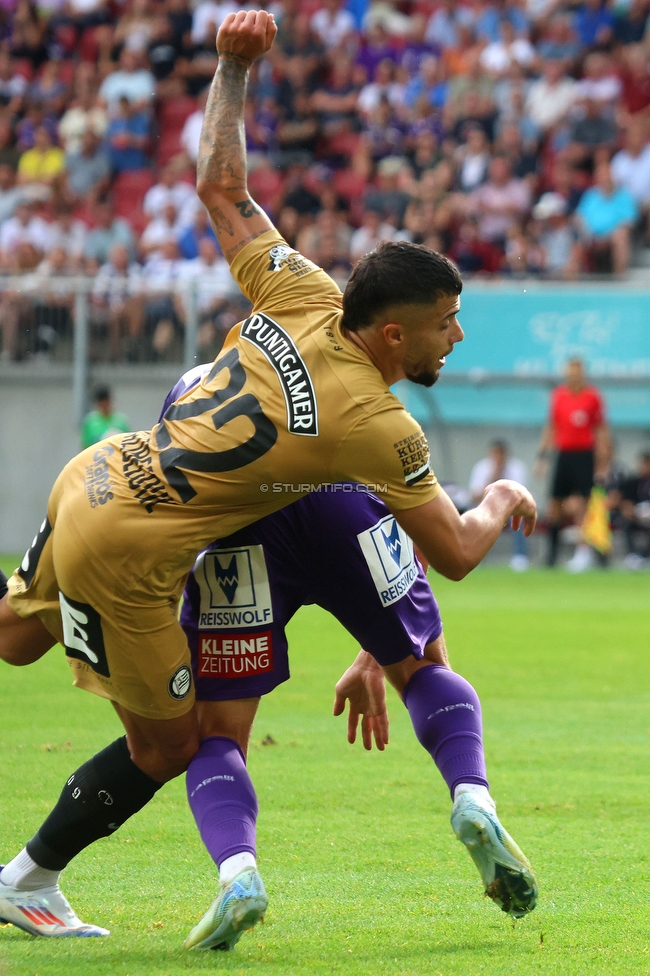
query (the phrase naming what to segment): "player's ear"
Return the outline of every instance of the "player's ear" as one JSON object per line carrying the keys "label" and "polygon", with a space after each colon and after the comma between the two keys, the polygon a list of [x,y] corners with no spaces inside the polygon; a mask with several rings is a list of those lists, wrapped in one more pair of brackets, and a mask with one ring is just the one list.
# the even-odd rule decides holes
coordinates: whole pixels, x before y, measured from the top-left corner
{"label": "player's ear", "polygon": [[403,340],[403,330],[402,326],[396,323],[388,323],[382,327],[382,332],[385,340],[390,347],[395,347],[401,344]]}

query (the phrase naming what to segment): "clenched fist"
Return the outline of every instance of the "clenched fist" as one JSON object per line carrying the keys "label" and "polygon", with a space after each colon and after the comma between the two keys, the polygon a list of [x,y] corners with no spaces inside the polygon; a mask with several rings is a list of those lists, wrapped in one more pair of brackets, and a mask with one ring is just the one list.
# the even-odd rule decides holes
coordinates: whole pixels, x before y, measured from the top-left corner
{"label": "clenched fist", "polygon": [[217,36],[216,44],[217,52],[220,56],[231,55],[251,63],[269,51],[277,32],[277,26],[272,15],[265,11],[240,11],[235,13],[228,14],[222,23]]}

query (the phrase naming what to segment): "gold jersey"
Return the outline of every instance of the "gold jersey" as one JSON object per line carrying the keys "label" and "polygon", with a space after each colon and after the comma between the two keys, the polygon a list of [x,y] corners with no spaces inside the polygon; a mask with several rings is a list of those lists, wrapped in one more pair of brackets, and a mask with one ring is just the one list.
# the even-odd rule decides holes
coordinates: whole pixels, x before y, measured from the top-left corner
{"label": "gold jersey", "polygon": [[[394,513],[434,499],[439,487],[429,467],[429,449],[421,428],[392,393],[367,355],[341,333],[341,292],[325,272],[290,248],[275,231],[269,231],[245,247],[233,262],[232,273],[253,305],[252,314],[230,332],[222,351],[206,377],[168,409],[162,422],[151,431],[113,437],[104,444],[113,452],[102,459],[107,475],[103,499],[97,499],[92,470],[87,485],[87,501],[105,510],[107,532],[111,531],[110,511],[117,501],[129,502],[149,541],[145,549],[159,566],[174,551],[188,570],[198,549],[287,504],[324,482],[355,481],[371,485]],[[156,572],[156,565],[142,566],[144,573]]]}

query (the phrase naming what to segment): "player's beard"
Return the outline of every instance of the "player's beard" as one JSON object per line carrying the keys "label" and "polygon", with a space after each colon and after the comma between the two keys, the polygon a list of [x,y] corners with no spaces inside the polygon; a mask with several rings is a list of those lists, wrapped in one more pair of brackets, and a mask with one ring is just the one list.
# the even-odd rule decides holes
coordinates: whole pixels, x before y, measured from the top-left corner
{"label": "player's beard", "polygon": [[419,385],[430,387],[436,383],[439,378],[440,373],[439,369],[433,370],[427,369],[405,368],[405,374],[407,379]]}

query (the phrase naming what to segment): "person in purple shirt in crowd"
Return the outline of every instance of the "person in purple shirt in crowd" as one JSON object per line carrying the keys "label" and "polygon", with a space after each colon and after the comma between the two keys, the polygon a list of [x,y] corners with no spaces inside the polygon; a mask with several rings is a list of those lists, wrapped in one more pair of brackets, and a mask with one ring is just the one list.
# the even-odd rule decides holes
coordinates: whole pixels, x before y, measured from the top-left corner
{"label": "person in purple shirt in crowd", "polygon": [[[537,886],[530,864],[499,822],[486,775],[480,702],[471,684],[450,669],[439,610],[412,542],[383,503],[367,486],[351,483],[322,486],[289,506],[212,545],[199,554],[186,586],[180,619],[190,647],[202,744],[188,768],[186,779],[189,804],[205,846],[218,867],[221,891],[185,941],[186,948],[232,949],[243,933],[262,919],[268,900],[256,864],[257,797],[246,767],[246,754],[259,699],[289,678],[286,626],[301,605],[316,603],[333,614],[364,648],[337,684],[334,714],[341,715],[349,698],[348,740],[354,742],[360,716],[364,746],[370,750],[373,738],[381,751],[389,740],[383,676],[397,689],[410,715],[417,738],[432,757],[449,788],[453,802],[451,821],[456,836],[466,845],[482,877],[486,895],[512,917],[522,917],[536,906]],[[25,883],[22,852],[5,868],[0,886],[0,915],[35,935],[108,935],[106,930],[87,925],[80,930],[18,918],[13,904],[19,896],[36,898],[43,889],[42,868],[29,893],[6,885]],[[58,804],[35,836],[50,849],[59,850],[74,818],[74,841],[67,840],[69,860],[93,839],[94,810],[61,810]],[[167,397],[160,417],[213,367],[210,363],[186,372]],[[111,827],[116,830],[125,819],[116,809]],[[55,878],[46,878],[58,889],[58,871]],[[88,765],[103,761],[101,752]]]}

